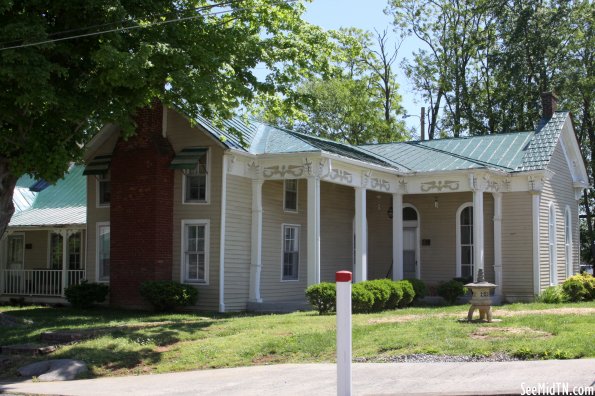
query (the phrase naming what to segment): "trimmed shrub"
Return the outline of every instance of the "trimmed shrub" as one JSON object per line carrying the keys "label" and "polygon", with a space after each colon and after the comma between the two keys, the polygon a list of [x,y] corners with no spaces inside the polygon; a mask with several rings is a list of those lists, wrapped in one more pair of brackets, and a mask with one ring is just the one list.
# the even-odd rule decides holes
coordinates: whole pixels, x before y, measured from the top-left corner
{"label": "trimmed shrub", "polygon": [[100,303],[105,301],[109,289],[107,285],[98,283],[88,283],[87,280],[83,280],[80,284],[70,286],[65,289],[65,294],[66,298],[71,305],[76,308],[90,308],[96,303]]}
{"label": "trimmed shrub", "polygon": [[543,290],[536,300],[538,302],[553,304],[564,302],[566,298],[565,294],[561,286],[552,286]]}
{"label": "trimmed shrub", "polygon": [[415,297],[415,291],[413,286],[410,282],[405,280],[401,280],[396,282],[399,287],[401,288],[403,297],[401,299],[398,304],[398,308],[403,308],[411,304]]}
{"label": "trimmed shrub", "polygon": [[374,295],[374,302],[372,307],[372,311],[378,312],[384,309],[390,297],[391,292],[389,287],[384,280],[369,280],[360,283]]}
{"label": "trimmed shrub", "polygon": [[584,297],[583,299],[588,301],[595,300],[595,277],[587,273],[578,274],[571,277],[567,279],[564,283],[568,282],[570,280],[575,280],[581,283],[585,290]]}
{"label": "trimmed shrub", "polygon": [[312,285],[306,289],[306,296],[309,302],[321,315],[332,312],[336,310],[336,287],[335,283],[323,282],[323,283]]}
{"label": "trimmed shrub", "polygon": [[357,283],[352,285],[352,311],[355,313],[364,313],[371,312],[374,305],[374,294],[369,290],[361,283]]}
{"label": "trimmed shrub", "polygon": [[395,282],[389,279],[383,279],[377,281],[383,282],[389,290],[390,294],[388,299],[385,304],[385,309],[396,309],[400,301],[403,297],[403,291],[401,287]]}
{"label": "trimmed shrub", "polygon": [[438,295],[445,299],[448,304],[454,304],[459,296],[463,296],[467,293],[467,289],[462,283],[454,279],[447,282],[441,283],[438,287]]}
{"label": "trimmed shrub", "polygon": [[195,304],[198,296],[198,291],[192,285],[186,285],[173,281],[161,280],[159,281],[147,281],[142,283],[139,290],[140,294],[144,298],[153,306],[156,311],[170,311],[179,306],[186,306]]}
{"label": "trimmed shrub", "polygon": [[569,301],[574,302],[584,301],[590,297],[590,294],[587,290],[582,280],[578,279],[574,276],[569,278],[563,282],[562,287],[564,293]]}
{"label": "trimmed shrub", "polygon": [[405,281],[408,281],[413,287],[415,294],[415,298],[416,300],[424,298],[427,294],[427,288],[425,284],[422,280],[415,278],[411,278],[409,279],[405,279]]}

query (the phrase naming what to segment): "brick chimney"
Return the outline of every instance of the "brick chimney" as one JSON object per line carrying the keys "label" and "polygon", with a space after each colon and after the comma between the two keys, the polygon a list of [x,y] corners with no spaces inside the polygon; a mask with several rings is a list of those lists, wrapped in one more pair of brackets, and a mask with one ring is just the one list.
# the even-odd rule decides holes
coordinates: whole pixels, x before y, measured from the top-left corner
{"label": "brick chimney", "polygon": [[552,92],[544,92],[541,94],[542,106],[542,116],[547,119],[551,118],[557,109],[557,105],[558,99],[556,95]]}
{"label": "brick chimney", "polygon": [[168,140],[162,136],[162,104],[154,100],[151,106],[138,110],[135,117],[136,126],[136,134],[126,140],[119,139],[112,155],[111,168],[111,202],[110,206],[111,234],[110,303],[115,306],[131,308],[147,308],[139,293],[139,286],[145,280],[172,280],[173,189],[174,173],[169,167],[174,152]]}

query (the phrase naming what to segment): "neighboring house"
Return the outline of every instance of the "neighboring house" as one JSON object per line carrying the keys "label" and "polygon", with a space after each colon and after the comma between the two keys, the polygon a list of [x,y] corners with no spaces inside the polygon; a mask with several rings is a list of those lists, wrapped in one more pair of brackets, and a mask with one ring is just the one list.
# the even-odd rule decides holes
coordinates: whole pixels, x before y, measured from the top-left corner
{"label": "neighboring house", "polygon": [[[88,237],[87,274],[90,279],[110,283],[112,305],[141,308],[144,304],[137,290],[143,280],[170,279],[193,285],[199,290],[198,309],[229,311],[252,309],[288,309],[303,306],[305,287],[323,281],[333,281],[336,270],[353,270],[355,281],[388,277],[396,279],[416,277],[431,285],[457,277],[473,276],[482,267],[488,280],[498,284],[497,295],[507,301],[530,300],[545,288],[578,271],[579,256],[578,199],[588,180],[569,113],[556,111],[556,97],[544,95],[544,117],[533,131],[430,141],[369,145],[354,147],[254,122],[229,121],[224,131],[203,118],[191,120],[176,111],[156,104],[137,113],[137,136],[121,140],[117,126],[107,125],[90,144],[87,151],[88,199]],[[241,133],[243,143],[229,128]]]}
{"label": "neighboring house", "polygon": [[23,297],[40,302],[63,302],[64,288],[85,278],[86,218],[86,180],[82,175],[83,167],[72,165],[63,179],[52,185],[42,180],[37,182],[28,176],[21,177],[17,182],[13,198],[15,213],[10,222],[6,233],[0,242],[0,300],[6,300],[12,297]]}

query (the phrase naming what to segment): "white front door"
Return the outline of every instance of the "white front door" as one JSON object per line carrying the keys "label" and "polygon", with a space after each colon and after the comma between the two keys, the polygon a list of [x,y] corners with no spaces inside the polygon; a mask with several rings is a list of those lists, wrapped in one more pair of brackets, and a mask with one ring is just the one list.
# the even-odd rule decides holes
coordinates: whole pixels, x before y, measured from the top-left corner
{"label": "white front door", "polygon": [[405,279],[416,278],[417,272],[417,245],[416,241],[417,237],[417,231],[416,227],[403,227],[403,275]]}

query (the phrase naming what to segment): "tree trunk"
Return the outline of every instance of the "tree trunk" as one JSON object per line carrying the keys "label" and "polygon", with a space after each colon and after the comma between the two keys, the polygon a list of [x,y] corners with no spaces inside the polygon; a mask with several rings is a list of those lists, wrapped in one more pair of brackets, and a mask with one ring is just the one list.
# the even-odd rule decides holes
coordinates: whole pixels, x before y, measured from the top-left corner
{"label": "tree trunk", "polygon": [[5,158],[0,158],[0,236],[3,236],[15,210],[13,202],[13,197],[14,189],[16,185],[17,177],[11,174],[9,170],[9,161]]}

